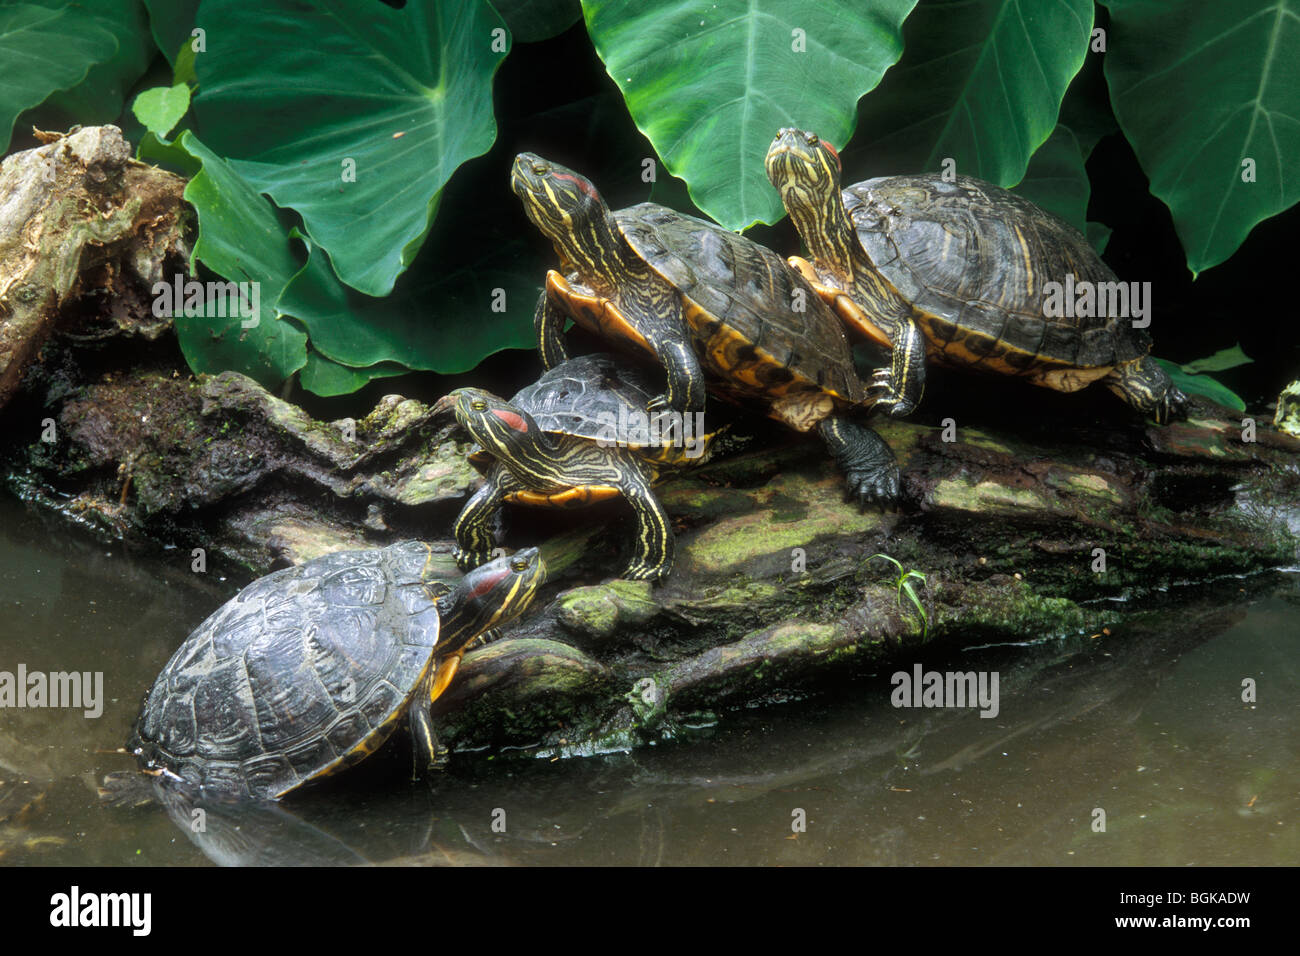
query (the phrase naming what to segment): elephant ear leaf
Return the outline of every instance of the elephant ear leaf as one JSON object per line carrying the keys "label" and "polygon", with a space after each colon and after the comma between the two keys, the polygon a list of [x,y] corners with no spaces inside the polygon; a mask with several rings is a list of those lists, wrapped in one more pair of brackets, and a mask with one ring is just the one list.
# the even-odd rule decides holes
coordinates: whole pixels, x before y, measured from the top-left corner
{"label": "elephant ear leaf", "polygon": [[492,104],[492,78],[509,47],[505,24],[486,0],[411,0],[400,10],[370,1],[361,16],[356,0],[317,0],[310,4],[288,0],[204,0],[199,20],[223,25],[206,31],[206,50],[195,59],[200,88],[193,107],[205,141],[257,189],[302,216],[307,234],[328,256],[337,275],[346,284],[371,296],[387,295],[426,239],[444,185],[462,163],[489,150],[496,133]]}
{"label": "elephant ear leaf", "polygon": [[780,200],[764,174],[763,159],[774,135],[782,127],[795,126],[813,131],[839,147],[852,132],[857,100],[877,83],[902,52],[902,24],[916,0],[827,0],[797,5],[780,0],[719,0],[705,5],[692,0],[664,0],[651,4],[606,0],[584,0],[586,25],[598,54],[626,100],[628,111],[673,174],[687,181],[694,204],[727,228],[740,229],[759,221],[775,222],[784,214]]}
{"label": "elephant ear leaf", "polygon": [[75,4],[61,0],[31,0],[27,2],[0,2],[0,63],[6,64],[0,87],[0,154],[7,150],[15,121],[27,110],[45,103],[40,119],[52,128],[112,121],[119,115],[127,89],[146,71],[153,51],[148,41],[143,12],[134,0],[84,0]]}
{"label": "elephant ear leaf", "polygon": [[1115,115],[1150,181],[1151,192],[1168,204],[1193,275],[1228,259],[1255,225],[1300,201],[1300,174],[1291,158],[1300,153],[1300,89],[1294,65],[1300,61],[1300,10],[1283,0],[1248,0],[1230,5],[1209,0],[1192,0],[1173,6],[1153,0],[1110,0],[1111,23],[1105,69]]}
{"label": "elephant ear leaf", "polygon": [[[947,169],[1009,187],[1021,181],[1032,156],[1054,131],[1064,96],[1088,54],[1094,10],[1091,0],[929,0],[920,4],[905,25],[906,53],[877,91],[862,100],[858,122],[869,142],[868,153],[874,172],[938,172]],[[854,165],[846,154],[846,166]]]}

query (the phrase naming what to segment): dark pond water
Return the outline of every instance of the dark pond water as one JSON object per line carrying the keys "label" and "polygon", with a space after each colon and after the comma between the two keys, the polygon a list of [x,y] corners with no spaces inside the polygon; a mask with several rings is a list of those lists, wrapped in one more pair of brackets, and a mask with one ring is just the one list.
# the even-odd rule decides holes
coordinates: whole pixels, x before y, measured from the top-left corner
{"label": "dark pond water", "polygon": [[[132,767],[119,753],[146,687],[183,637],[233,591],[235,583],[189,573],[187,555],[134,555],[90,540],[10,499],[0,497],[0,670],[103,672],[103,710],[97,718],[72,709],[0,708],[0,864],[202,865],[211,863],[628,864],[1295,864],[1300,857],[1300,573],[1286,572],[1216,582],[1159,597],[1107,636],[1080,635],[958,652],[924,661],[926,669],[998,671],[1001,713],[989,720],[970,710],[902,710],[891,707],[889,673],[839,682],[811,699],[731,714],[685,738],[636,752],[581,759],[462,755],[435,784],[410,782],[409,751],[398,741],[362,766],[275,810],[207,806],[202,838],[191,832],[192,806],[106,806],[95,793],[103,774]],[[1257,701],[1241,700],[1245,677],[1257,682]],[[1093,830],[1098,809],[1105,812],[1105,832]]]}

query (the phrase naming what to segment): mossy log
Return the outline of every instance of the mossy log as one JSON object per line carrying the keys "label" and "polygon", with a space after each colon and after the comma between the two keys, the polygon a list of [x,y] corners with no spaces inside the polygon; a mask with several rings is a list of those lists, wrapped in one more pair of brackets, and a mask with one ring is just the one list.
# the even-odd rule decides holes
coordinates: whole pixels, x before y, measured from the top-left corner
{"label": "mossy log", "polygon": [[[1182,584],[1295,563],[1300,525],[1300,442],[1259,422],[1251,432],[1216,406],[1198,404],[1189,420],[1164,427],[1120,418],[1081,433],[1037,426],[944,428],[909,422],[874,422],[900,458],[906,501],[897,512],[861,511],[843,500],[842,479],[818,442],[749,420],[749,450],[712,461],[659,486],[677,528],[674,572],[659,586],[609,577],[627,556],[632,512],[619,500],[578,512],[509,508],[505,543],[541,545],[552,576],[534,610],[495,642],[467,653],[458,679],[436,707],[443,737],[456,748],[509,745],[549,755],[623,749],[717,719],[725,708],[784,699],[821,681],[914,659],[928,645],[956,646],[1120,629],[1127,598]],[[434,541],[442,575],[456,577],[448,532],[454,515],[479,481],[459,444],[419,401],[387,396],[364,419],[321,422],[234,372],[200,380],[158,370],[127,370],[67,389],[57,402],[58,440],[10,448],[10,483],[32,498],[57,503],[56,489],[81,491],[59,508],[108,534],[163,541],[188,565],[195,546],[257,574],[330,551],[416,537]],[[917,607],[897,586],[908,569],[925,575],[912,581]]]}
{"label": "mossy log", "polygon": [[[1300,439],[1198,401],[1189,420],[1162,427],[1136,420],[1116,404],[1091,418],[1081,399],[1004,382],[1012,397],[964,420],[873,421],[900,459],[905,499],[896,512],[861,511],[843,500],[842,479],[818,442],[757,419],[742,419],[732,433],[741,448],[662,484],[659,492],[676,525],[677,555],[673,573],[659,586],[609,578],[625,562],[633,525],[626,503],[613,500],[581,512],[507,508],[505,545],[541,544],[552,576],[533,612],[508,628],[502,640],[470,652],[454,685],[436,706],[443,737],[456,748],[511,745],[554,754],[624,748],[715,719],[720,709],[780,699],[828,678],[914,659],[928,645],[960,646],[1049,635],[1086,635],[1123,626],[1127,598],[1174,586],[1296,563],[1300,518]],[[98,289],[101,336],[158,334],[140,291],[184,246],[182,181],[134,163],[115,129],[80,132],[7,160],[0,176],[0,403],[13,397],[0,422],[0,466],[11,488],[106,536],[161,544],[187,574],[237,566],[240,580],[332,551],[415,537],[434,542],[441,574],[456,576],[449,537],[453,517],[480,480],[465,458],[466,449],[421,401],[388,395],[362,418],[323,422],[237,373],[194,379],[168,337],[149,350],[90,351],[81,337],[59,336],[79,295]]]}

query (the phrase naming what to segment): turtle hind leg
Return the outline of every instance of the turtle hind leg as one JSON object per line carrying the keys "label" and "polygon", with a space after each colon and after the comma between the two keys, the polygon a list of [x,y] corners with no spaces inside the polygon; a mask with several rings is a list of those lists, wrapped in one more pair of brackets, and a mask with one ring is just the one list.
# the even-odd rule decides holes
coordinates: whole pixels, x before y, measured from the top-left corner
{"label": "turtle hind leg", "polygon": [[1173,420],[1186,418],[1188,413],[1188,397],[1176,387],[1167,372],[1149,355],[1136,360],[1117,365],[1105,380],[1107,387],[1128,404],[1139,411],[1152,417],[1162,426]]}
{"label": "turtle hind leg", "polygon": [[674,536],[670,518],[652,489],[648,478],[635,461],[623,458],[624,474],[619,486],[637,516],[637,538],[634,557],[621,576],[631,580],[656,580],[667,576],[671,569],[674,555]]}
{"label": "turtle hind leg", "polygon": [[818,430],[837,463],[846,476],[846,500],[856,500],[861,508],[874,501],[883,509],[897,504],[900,494],[900,472],[893,452],[880,436],[872,430],[841,417],[828,417],[818,424]]}
{"label": "turtle hind leg", "polygon": [[926,373],[926,340],[916,320],[910,317],[900,322],[892,341],[891,364],[889,369],[877,369],[870,384],[871,390],[880,393],[876,407],[893,417],[908,415],[919,403],[923,395]]}

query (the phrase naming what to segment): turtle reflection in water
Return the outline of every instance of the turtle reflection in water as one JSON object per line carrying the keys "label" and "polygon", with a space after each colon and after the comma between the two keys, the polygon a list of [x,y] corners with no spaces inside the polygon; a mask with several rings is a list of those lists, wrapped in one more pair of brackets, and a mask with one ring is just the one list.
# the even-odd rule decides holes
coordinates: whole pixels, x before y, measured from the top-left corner
{"label": "turtle reflection in water", "polygon": [[278,799],[305,783],[360,762],[388,738],[404,715],[409,715],[417,768],[437,766],[447,754],[438,747],[428,708],[453,679],[465,649],[476,636],[523,613],[545,579],[545,566],[535,547],[489,562],[452,586],[431,579],[432,550],[426,544],[409,540],[383,549],[334,553],[256,580],[201,624],[171,658],[148,693],[128,747],[145,766],[208,793]]}

